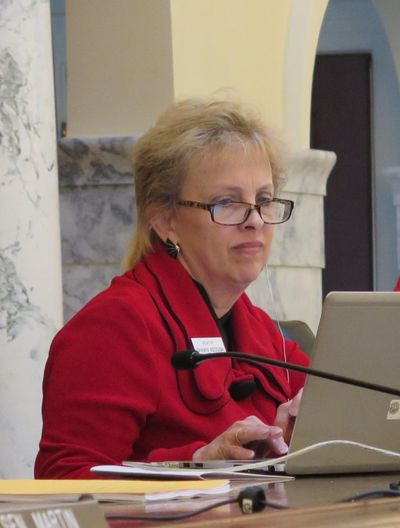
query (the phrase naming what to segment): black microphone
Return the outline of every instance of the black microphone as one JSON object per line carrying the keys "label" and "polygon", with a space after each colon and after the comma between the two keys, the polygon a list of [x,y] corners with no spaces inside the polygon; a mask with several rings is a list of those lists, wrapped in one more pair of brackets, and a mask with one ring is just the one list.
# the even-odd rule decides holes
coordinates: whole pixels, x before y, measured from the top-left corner
{"label": "black microphone", "polygon": [[223,352],[217,353],[201,354],[196,351],[190,350],[177,352],[173,355],[171,360],[172,364],[176,370],[192,370],[204,361],[219,358],[230,358],[242,360],[255,364],[263,363],[286,369],[305,373],[310,375],[372,390],[393,395],[400,396],[400,390],[382,385],[366,382],[352,378],[330,373],[295,364],[251,354],[247,354],[239,352]]}

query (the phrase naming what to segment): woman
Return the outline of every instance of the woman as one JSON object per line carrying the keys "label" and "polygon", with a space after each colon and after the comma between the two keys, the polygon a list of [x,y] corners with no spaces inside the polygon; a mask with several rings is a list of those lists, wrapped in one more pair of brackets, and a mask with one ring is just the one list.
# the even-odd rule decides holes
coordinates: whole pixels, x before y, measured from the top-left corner
{"label": "woman", "polygon": [[190,349],[238,350],[304,364],[308,361],[296,344],[284,340],[273,322],[264,312],[252,305],[244,290],[259,274],[267,262],[275,225],[289,219],[293,203],[276,198],[281,182],[276,140],[257,119],[236,104],[226,102],[189,100],[173,105],[135,145],[134,170],[136,181],[137,230],[126,260],[126,274],[114,279],[110,287],[87,304],[54,338],[45,372],[43,411],[43,433],[35,468],[35,476],[43,478],[91,478],[90,467],[99,464],[114,464],[126,460],[159,461],[163,460],[250,459],[270,451],[280,455],[286,451],[304,380],[301,374],[224,359],[205,362],[193,371],[175,371],[170,363],[174,352]]}

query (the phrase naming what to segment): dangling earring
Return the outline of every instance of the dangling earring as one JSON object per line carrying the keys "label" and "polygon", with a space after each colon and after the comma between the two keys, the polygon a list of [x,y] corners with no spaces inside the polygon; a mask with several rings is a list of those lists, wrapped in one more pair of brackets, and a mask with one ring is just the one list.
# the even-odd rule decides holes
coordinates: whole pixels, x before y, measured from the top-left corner
{"label": "dangling earring", "polygon": [[167,240],[165,242],[166,249],[168,254],[173,258],[175,259],[177,258],[180,251],[180,247],[178,243],[174,244],[176,243],[172,242],[168,237]]}

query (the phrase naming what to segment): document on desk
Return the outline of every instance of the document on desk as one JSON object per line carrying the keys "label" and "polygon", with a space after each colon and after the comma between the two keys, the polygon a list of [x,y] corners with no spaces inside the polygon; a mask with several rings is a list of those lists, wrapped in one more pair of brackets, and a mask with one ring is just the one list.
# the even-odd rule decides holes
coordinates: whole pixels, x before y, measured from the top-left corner
{"label": "document on desk", "polygon": [[228,480],[201,481],[197,480],[134,480],[130,479],[114,480],[89,479],[87,480],[0,480],[0,502],[65,502],[78,501],[89,496],[100,502],[124,502],[161,500],[208,495],[219,495],[229,493],[231,488]]}
{"label": "document on desk", "polygon": [[240,480],[245,479],[261,479],[265,481],[278,482],[290,480],[294,478],[286,475],[273,475],[262,473],[241,472],[217,469],[203,469],[173,468],[165,467],[144,463],[137,463],[131,462],[129,466],[117,465],[103,465],[91,467],[91,471],[96,474],[111,476],[122,478],[131,478],[154,479],[167,480],[171,479],[178,480],[193,480],[197,479],[201,480],[218,479]]}

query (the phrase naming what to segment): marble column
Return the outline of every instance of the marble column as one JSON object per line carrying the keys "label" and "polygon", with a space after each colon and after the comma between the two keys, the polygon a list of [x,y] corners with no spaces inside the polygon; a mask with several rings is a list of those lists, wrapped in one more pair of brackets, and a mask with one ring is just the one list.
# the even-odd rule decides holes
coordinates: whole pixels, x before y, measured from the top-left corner
{"label": "marble column", "polygon": [[60,192],[60,208],[63,280],[64,320],[68,321],[81,307],[100,291],[108,287],[113,277],[122,272],[121,263],[134,231],[136,213],[134,203],[134,180],[132,170],[131,151],[136,140],[133,136],[117,137],[83,138],[64,138],[59,141],[58,154]]}
{"label": "marble column", "polygon": [[305,321],[315,333],[319,323],[322,305],[322,270],[325,266],[324,221],[323,200],[326,193],[327,180],[336,161],[336,156],[333,152],[308,149],[302,149],[293,153],[287,168],[287,183],[279,196],[291,199],[296,203],[292,218],[286,223],[275,227],[274,239],[268,266],[253,284],[249,287],[248,292],[253,302],[265,310],[275,319]]}
{"label": "marble column", "polygon": [[60,238],[59,231],[58,190],[52,61],[50,8],[49,0],[0,0],[0,318],[0,478],[30,478],[41,429],[41,387],[44,363],[47,356],[49,344],[62,319]]}

